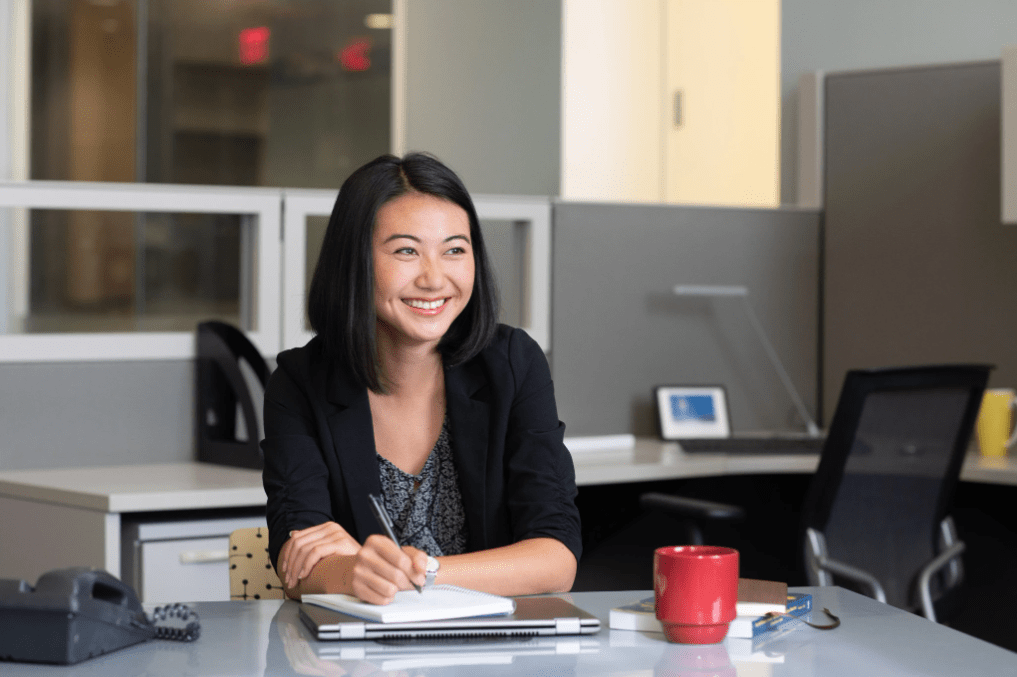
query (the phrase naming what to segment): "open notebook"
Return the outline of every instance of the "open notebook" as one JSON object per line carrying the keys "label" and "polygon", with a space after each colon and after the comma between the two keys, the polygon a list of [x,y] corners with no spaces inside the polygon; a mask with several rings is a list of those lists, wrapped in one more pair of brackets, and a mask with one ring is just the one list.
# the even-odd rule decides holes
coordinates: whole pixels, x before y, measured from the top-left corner
{"label": "open notebook", "polygon": [[353,596],[342,594],[306,594],[302,596],[302,602],[328,608],[361,618],[385,623],[442,620],[474,616],[504,614],[511,613],[515,607],[514,601],[509,598],[449,585],[437,585],[425,589],[421,592],[406,590],[396,593],[394,601],[386,605],[377,605],[364,602]]}
{"label": "open notebook", "polygon": [[[382,622],[355,616],[315,604],[306,603],[300,604],[299,617],[318,640],[396,639],[432,640],[444,638],[493,637],[498,638],[593,634],[600,630],[600,620],[561,598],[537,596],[516,598],[514,612],[502,614],[396,622]],[[413,596],[419,593],[409,591]]]}

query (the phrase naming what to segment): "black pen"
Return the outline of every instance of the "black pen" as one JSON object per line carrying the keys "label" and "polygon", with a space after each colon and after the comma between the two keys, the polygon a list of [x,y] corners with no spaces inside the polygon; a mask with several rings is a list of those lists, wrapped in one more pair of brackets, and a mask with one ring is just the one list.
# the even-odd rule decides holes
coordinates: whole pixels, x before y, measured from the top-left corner
{"label": "black pen", "polygon": [[[391,519],[379,498],[372,494],[369,494],[372,510],[379,524],[383,529],[388,537],[398,546],[401,547],[400,542],[396,535]],[[411,580],[411,583],[418,593],[422,593],[422,588]]]}

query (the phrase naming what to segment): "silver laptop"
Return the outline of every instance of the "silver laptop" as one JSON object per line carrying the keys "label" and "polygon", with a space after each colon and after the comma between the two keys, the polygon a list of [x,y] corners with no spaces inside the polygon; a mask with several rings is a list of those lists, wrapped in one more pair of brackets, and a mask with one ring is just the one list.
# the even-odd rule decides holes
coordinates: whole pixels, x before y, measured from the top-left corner
{"label": "silver laptop", "polygon": [[431,621],[396,623],[383,623],[367,620],[310,604],[300,604],[299,616],[316,639],[325,640],[402,639],[425,639],[482,637],[501,638],[595,634],[600,630],[600,620],[565,600],[554,597],[517,597],[515,612],[511,614]]}

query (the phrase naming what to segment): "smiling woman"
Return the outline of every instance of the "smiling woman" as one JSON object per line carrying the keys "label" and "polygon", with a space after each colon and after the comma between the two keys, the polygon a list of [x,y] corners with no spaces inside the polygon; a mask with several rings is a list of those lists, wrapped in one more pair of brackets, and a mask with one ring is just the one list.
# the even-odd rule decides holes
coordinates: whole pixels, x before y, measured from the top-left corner
{"label": "smiling woman", "polygon": [[[539,345],[523,331],[498,324],[497,292],[475,208],[459,177],[429,154],[411,154],[402,159],[385,155],[356,170],[343,184],[331,216],[310,288],[308,318],[317,336],[302,348],[282,352],[265,394],[264,474],[272,559],[290,597],[313,592],[345,592],[374,603],[388,603],[397,590],[438,582],[509,595],[569,590],[581,550],[574,470],[558,418],[548,364]],[[384,536],[369,507],[369,495],[380,495],[403,548]]]}

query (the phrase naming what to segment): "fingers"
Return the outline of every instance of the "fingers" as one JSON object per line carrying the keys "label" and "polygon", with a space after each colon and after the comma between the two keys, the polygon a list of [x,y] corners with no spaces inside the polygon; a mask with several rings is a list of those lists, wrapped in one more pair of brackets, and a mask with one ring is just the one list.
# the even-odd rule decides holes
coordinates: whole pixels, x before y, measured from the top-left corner
{"label": "fingers", "polygon": [[398,591],[412,589],[414,583],[423,585],[425,578],[426,554],[414,548],[407,546],[401,549],[388,538],[378,535],[371,535],[358,553],[353,570],[352,586],[354,594],[365,601],[376,604],[385,604],[390,603]]}
{"label": "fingers", "polygon": [[325,557],[332,555],[353,555],[360,549],[360,545],[341,526],[334,522],[328,522],[305,529],[293,531],[281,550],[279,557],[279,572],[285,586],[291,588],[297,585],[301,579],[306,578],[317,563]]}

